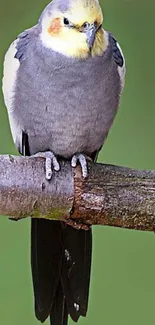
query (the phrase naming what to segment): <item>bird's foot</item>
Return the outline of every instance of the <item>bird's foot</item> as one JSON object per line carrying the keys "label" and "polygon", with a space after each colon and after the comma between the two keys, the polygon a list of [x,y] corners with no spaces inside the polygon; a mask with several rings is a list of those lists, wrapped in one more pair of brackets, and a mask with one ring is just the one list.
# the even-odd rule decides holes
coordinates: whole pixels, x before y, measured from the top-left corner
{"label": "bird's foot", "polygon": [[78,162],[79,162],[82,170],[82,175],[84,179],[87,178],[88,174],[87,160],[90,161],[92,161],[91,158],[83,154],[79,153],[75,154],[74,154],[71,160],[71,166],[75,168],[76,167]]}
{"label": "bird's foot", "polygon": [[59,171],[60,169],[60,164],[59,164],[57,159],[53,152],[49,151],[45,151],[47,152],[39,152],[32,156],[30,157],[38,157],[45,158],[45,167],[46,179],[49,180],[52,178],[52,170],[54,169],[55,171]]}

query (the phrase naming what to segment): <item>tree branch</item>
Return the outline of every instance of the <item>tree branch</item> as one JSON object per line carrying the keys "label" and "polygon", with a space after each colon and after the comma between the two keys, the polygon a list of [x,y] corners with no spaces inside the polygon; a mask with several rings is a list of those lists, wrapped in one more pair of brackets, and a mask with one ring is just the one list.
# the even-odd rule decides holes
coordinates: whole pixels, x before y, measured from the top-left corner
{"label": "tree branch", "polygon": [[5,156],[0,156],[0,214],[5,215],[19,219],[29,216],[37,218],[45,218],[57,220],[61,220],[80,228],[81,224],[90,225],[105,225],[144,230],[155,230],[155,171],[139,171],[132,169],[110,165],[96,164],[89,165],[89,176],[86,180],[82,180],[80,168],[73,170],[68,162],[61,161],[61,172],[53,172],[52,180],[50,182],[45,179],[44,166],[44,158],[16,157],[7,155]]}

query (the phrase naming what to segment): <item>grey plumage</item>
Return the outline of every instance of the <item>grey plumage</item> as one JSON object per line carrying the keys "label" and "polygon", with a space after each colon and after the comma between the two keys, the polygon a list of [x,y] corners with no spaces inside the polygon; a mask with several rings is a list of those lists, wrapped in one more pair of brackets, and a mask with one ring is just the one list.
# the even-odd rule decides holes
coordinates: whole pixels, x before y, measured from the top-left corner
{"label": "grey plumage", "polygon": [[[67,11],[70,5],[70,1],[55,0],[44,9],[37,25],[19,35],[16,41],[12,43],[5,57],[3,85],[4,100],[7,107],[11,129],[14,141],[21,154],[32,155],[38,152],[51,151],[56,155],[69,159],[76,153],[83,153],[95,159],[96,155],[101,148],[107,136],[117,111],[125,74],[125,65],[123,55],[119,46],[116,41],[110,33],[105,32],[107,44],[106,48],[102,55],[93,57],[89,55],[86,59],[68,57],[49,48],[43,44],[41,37],[42,23],[45,17],[50,16],[55,8],[63,13]],[[92,247],[91,231],[76,230],[62,224],[45,220],[34,220],[32,222],[32,237],[31,257],[35,302],[35,309],[36,317],[43,322],[50,315],[51,325],[67,325],[68,313],[76,322],[80,315],[85,316],[87,311]],[[84,6],[88,1],[84,0]],[[98,5],[98,1],[94,0]]]}
{"label": "grey plumage", "polygon": [[48,4],[43,11],[40,17],[39,22],[40,23],[45,14],[51,15],[51,14],[54,9],[58,9],[60,12],[65,13],[68,9],[70,4],[70,0],[67,0],[62,2],[62,0],[55,0],[57,1],[53,1]]}
{"label": "grey plumage", "polygon": [[23,129],[29,136],[30,153],[33,154],[40,151],[51,150],[56,154],[68,158],[77,152],[82,152],[89,154],[100,149],[110,128],[117,111],[121,89],[120,80],[116,64],[113,57],[111,36],[109,33],[109,45],[102,57],[91,57],[86,60],[78,60],[66,57],[49,49],[44,48],[39,38],[39,25],[25,33],[20,35],[17,45],[17,51],[16,56],[20,62],[20,66],[17,75],[12,106],[13,111],[11,117],[19,127],[16,136],[16,145],[20,149],[20,135]]}

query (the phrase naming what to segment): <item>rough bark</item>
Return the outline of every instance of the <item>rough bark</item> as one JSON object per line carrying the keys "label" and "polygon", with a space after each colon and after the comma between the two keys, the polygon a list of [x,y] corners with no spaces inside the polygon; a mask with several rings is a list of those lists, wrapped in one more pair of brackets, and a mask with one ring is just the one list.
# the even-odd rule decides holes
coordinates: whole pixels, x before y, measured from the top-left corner
{"label": "rough bark", "polygon": [[83,225],[105,225],[144,230],[155,230],[155,171],[139,171],[132,169],[110,165],[96,164],[89,165],[89,176],[86,180],[82,180],[80,168],[72,169],[69,162],[61,161],[61,171],[57,172],[53,172],[52,180],[50,182],[45,180],[44,167],[44,158],[38,158],[16,157],[7,155],[8,156],[0,156],[0,214],[10,216],[19,219],[27,217],[44,218],[62,220],[79,228]]}
{"label": "rough bark", "polygon": [[5,156],[0,156],[0,214],[9,216],[18,219],[24,218],[29,216],[37,218],[59,219],[63,215],[69,216],[72,208],[74,197],[74,185],[73,172],[63,161],[61,164],[61,172],[53,172],[52,179],[50,182],[45,179],[44,164],[44,158],[18,157],[7,155]]}

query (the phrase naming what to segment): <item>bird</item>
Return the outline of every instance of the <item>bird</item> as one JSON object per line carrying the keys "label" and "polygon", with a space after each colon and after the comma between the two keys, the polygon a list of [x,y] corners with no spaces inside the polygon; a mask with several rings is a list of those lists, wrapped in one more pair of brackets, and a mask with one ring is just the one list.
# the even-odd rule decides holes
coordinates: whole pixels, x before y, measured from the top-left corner
{"label": "bird", "polygon": [[[96,162],[98,154],[102,147],[107,137],[119,107],[121,94],[124,86],[126,69],[124,55],[118,42],[112,34],[104,29],[104,15],[98,0],[53,0],[43,10],[36,25],[19,34],[17,38],[13,41],[5,55],[2,87],[5,105],[7,109],[10,126],[14,142],[20,154],[28,156],[42,156],[45,160],[45,178],[46,182],[52,182],[52,172],[58,173],[61,167],[61,159],[69,160],[73,168],[80,164],[83,178],[88,177],[88,170],[87,163],[89,159]],[[36,318],[43,322],[49,317],[50,325],[67,325],[69,315],[76,323],[80,316],[87,316],[91,266],[92,246],[92,231],[91,227],[86,231],[82,229],[78,230],[62,222],[33,218],[31,222],[31,263],[34,294],[34,305]]]}

